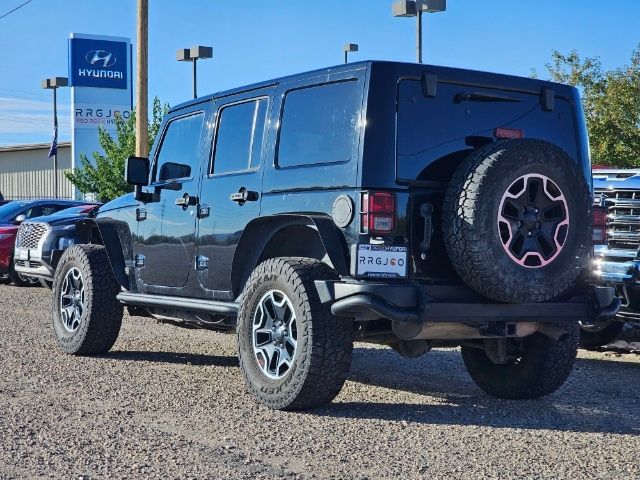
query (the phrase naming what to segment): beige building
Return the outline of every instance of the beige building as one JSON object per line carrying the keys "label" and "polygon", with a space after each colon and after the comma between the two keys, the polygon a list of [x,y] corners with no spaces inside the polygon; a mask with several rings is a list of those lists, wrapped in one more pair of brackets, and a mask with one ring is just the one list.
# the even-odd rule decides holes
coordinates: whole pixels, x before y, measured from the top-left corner
{"label": "beige building", "polygon": [[[34,144],[0,147],[0,191],[6,200],[15,199],[54,198],[54,159],[47,157],[51,144],[46,144]],[[72,185],[64,175],[63,171],[72,169],[71,142],[61,142],[58,146],[58,198],[72,198],[73,192]]]}

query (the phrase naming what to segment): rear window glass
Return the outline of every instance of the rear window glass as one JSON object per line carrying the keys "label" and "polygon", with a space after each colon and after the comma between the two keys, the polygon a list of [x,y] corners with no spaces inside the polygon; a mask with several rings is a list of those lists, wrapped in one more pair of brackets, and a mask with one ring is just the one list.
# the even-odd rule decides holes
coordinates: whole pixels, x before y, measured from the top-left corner
{"label": "rear window glass", "polygon": [[330,84],[326,84],[290,91],[285,96],[278,144],[277,163],[280,167],[346,162],[350,160],[353,154],[360,111],[358,82],[354,80]]}
{"label": "rear window glass", "polygon": [[[434,159],[441,158],[452,152],[473,148],[465,144],[467,137],[480,136],[493,137],[493,129],[503,126],[512,127],[517,120],[540,107],[537,95],[471,86],[439,83],[436,97],[424,97],[419,80],[404,80],[399,83],[398,98],[397,131],[397,174],[399,179],[412,180],[419,178],[424,168]],[[465,96],[470,94],[490,95],[505,97],[509,101],[491,101],[467,100]],[[532,131],[527,127],[527,136]]]}
{"label": "rear window glass", "polygon": [[265,124],[267,105],[267,99],[263,98],[224,107],[221,109],[213,162],[212,173],[216,174],[230,172],[241,171],[257,167],[260,162]]}

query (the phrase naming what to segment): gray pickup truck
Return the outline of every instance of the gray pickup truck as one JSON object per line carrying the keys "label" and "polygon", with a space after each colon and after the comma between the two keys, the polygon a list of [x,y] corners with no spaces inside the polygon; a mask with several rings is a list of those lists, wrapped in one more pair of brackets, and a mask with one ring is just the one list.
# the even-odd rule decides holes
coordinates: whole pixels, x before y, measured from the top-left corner
{"label": "gray pickup truck", "polygon": [[615,287],[618,295],[622,300],[622,306],[616,318],[597,325],[583,325],[581,343],[584,348],[594,348],[611,342],[622,330],[626,322],[640,324],[640,169],[597,169],[592,172],[596,204],[605,208],[605,225],[604,234],[600,241],[595,243],[594,273],[601,284]]}
{"label": "gray pickup truck", "polygon": [[99,204],[84,204],[61,210],[53,214],[24,221],[20,226],[17,233],[13,262],[15,271],[25,277],[37,279],[45,286],[51,287],[57,264],[64,250],[77,242],[75,223],[79,220],[88,216],[97,211]]}

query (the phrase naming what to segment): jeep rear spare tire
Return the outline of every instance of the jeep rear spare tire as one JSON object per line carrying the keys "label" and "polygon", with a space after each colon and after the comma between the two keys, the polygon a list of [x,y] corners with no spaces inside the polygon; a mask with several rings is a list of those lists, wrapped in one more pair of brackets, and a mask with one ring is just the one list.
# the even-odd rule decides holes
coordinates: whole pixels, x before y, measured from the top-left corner
{"label": "jeep rear spare tire", "polygon": [[479,293],[493,300],[510,303],[543,302],[562,294],[572,285],[586,264],[590,246],[589,217],[591,199],[585,178],[576,174],[575,162],[559,148],[542,141],[523,139],[502,141],[475,151],[458,167],[447,189],[443,207],[443,230],[447,252],[456,271],[463,281]]}
{"label": "jeep rear spare tire", "polygon": [[247,282],[241,297],[241,303],[238,316],[238,346],[240,365],[245,375],[249,390],[257,400],[273,409],[299,410],[316,407],[330,402],[340,391],[349,371],[354,338],[353,323],[350,319],[336,317],[331,313],[329,305],[321,303],[313,280],[326,280],[338,278],[334,271],[322,262],[311,258],[272,258],[257,266]]}

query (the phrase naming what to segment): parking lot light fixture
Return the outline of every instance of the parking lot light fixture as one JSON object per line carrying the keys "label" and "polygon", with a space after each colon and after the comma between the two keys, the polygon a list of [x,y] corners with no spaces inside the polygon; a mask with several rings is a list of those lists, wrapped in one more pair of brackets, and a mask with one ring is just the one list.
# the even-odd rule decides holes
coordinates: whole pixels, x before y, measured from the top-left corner
{"label": "parking lot light fixture", "polygon": [[358,52],[359,48],[359,44],[350,43],[346,43],[348,44],[345,44],[343,49],[344,53],[344,63],[347,64],[348,62],[348,55],[349,53]]}
{"label": "parking lot light fixture", "polygon": [[395,0],[392,5],[392,13],[394,17],[416,17],[416,42],[417,62],[422,63],[423,54],[422,29],[423,31],[422,18],[422,13],[434,13],[446,11],[446,0]]}
{"label": "parking lot light fixture", "polygon": [[41,85],[43,89],[49,89],[53,90],[53,110],[54,130],[51,149],[49,155],[53,154],[54,160],[54,198],[58,198],[58,167],[57,144],[58,132],[57,109],[57,89],[59,88],[68,86],[68,78],[64,77],[53,77],[43,80]]}
{"label": "parking lot light fixture", "polygon": [[207,59],[213,57],[213,48],[206,46],[194,46],[190,48],[179,49],[176,53],[176,59],[179,61],[187,61],[193,63],[193,98],[197,98],[197,69],[196,65],[198,59]]}

